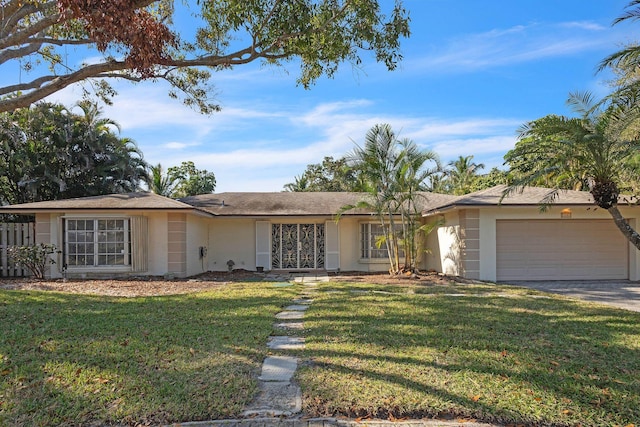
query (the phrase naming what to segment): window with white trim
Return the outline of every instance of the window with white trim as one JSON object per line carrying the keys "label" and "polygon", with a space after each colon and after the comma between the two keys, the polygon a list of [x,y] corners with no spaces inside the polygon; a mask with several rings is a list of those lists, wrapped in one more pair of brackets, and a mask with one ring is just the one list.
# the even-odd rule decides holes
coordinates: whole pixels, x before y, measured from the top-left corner
{"label": "window with white trim", "polygon": [[122,267],[131,265],[131,242],[129,226],[130,222],[128,218],[106,218],[102,219],[76,218],[67,218],[65,222],[65,263],[69,268],[82,267]]}
{"label": "window with white trim", "polygon": [[[379,248],[375,243],[384,235],[383,226],[379,223],[360,223],[360,241],[361,259],[388,259],[388,253],[386,244],[382,243]],[[400,231],[401,225],[396,223],[396,229]],[[401,250],[401,257],[405,253]]]}

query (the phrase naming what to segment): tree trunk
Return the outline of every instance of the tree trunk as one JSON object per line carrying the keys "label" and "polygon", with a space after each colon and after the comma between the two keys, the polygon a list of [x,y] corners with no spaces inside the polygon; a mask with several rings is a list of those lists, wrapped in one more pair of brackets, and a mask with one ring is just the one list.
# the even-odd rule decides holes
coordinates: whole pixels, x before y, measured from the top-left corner
{"label": "tree trunk", "polygon": [[628,240],[640,251],[640,234],[631,227],[622,215],[618,209],[617,205],[613,205],[607,209],[613,218],[616,225]]}

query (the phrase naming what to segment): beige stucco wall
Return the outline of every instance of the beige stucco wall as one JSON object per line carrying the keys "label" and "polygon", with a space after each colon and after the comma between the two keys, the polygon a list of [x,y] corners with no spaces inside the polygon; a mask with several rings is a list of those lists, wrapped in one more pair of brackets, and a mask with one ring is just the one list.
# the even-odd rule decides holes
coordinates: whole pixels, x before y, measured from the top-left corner
{"label": "beige stucco wall", "polygon": [[447,274],[454,275],[461,275],[463,270],[461,247],[461,243],[460,220],[458,211],[454,211],[446,214],[435,217],[428,218],[427,221],[440,221],[441,225],[431,232],[427,238],[427,249],[429,250],[425,258],[427,270],[433,270]]}
{"label": "beige stucco wall", "polygon": [[256,224],[256,219],[250,218],[244,219],[214,218],[209,221],[209,245],[207,261],[209,271],[228,271],[227,261],[232,260],[235,264],[233,268],[238,269],[255,270]]}
{"label": "beige stucco wall", "polygon": [[[560,211],[567,206],[550,207],[546,212],[541,212],[537,206],[526,207],[502,206],[467,210],[463,209],[450,211],[443,215],[426,218],[429,220],[437,218],[445,219],[443,225],[437,228],[427,239],[427,247],[433,252],[426,256],[426,267],[447,274],[460,275],[490,281],[496,281],[496,221],[504,219],[561,219]],[[571,219],[612,219],[609,213],[605,210],[587,206],[581,207],[572,206],[571,211]],[[640,280],[640,252],[633,245],[629,244],[629,280]],[[630,224],[635,227],[640,223],[640,209],[621,206],[620,209],[623,215],[630,220]],[[469,222],[469,218],[477,215],[471,211],[476,211],[479,218],[479,239],[475,242],[466,242],[465,234],[474,239],[476,231],[461,222]],[[475,260],[471,260],[470,256],[477,256],[478,270],[477,277],[475,274],[476,264]],[[465,272],[465,266],[472,274]]]}
{"label": "beige stucco wall", "polygon": [[163,275],[168,273],[168,223],[167,219],[168,213],[164,212],[152,212],[144,214],[148,220],[148,267],[150,275]]}
{"label": "beige stucco wall", "polygon": [[[215,218],[209,221],[209,244],[208,265],[210,271],[227,271],[227,261],[234,260],[234,269],[256,270],[256,221],[268,221],[272,223],[310,223],[323,224],[333,219],[321,217],[290,217],[286,218]],[[343,271],[387,271],[389,267],[387,260],[368,262],[360,259],[359,236],[359,223],[370,219],[367,217],[355,217],[343,216],[338,223],[339,263],[339,269]]]}
{"label": "beige stucco wall", "polygon": [[[193,215],[187,215],[187,235],[186,250],[187,276],[192,276],[200,274],[209,270],[208,259],[209,235],[209,227],[211,218]],[[201,248],[205,248],[205,253],[201,257]]]}

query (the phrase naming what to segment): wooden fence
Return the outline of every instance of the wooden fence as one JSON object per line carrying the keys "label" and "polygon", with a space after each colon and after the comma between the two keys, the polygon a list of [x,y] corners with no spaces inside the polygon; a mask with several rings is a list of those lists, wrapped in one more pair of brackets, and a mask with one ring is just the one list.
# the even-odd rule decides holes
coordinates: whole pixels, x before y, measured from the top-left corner
{"label": "wooden fence", "polygon": [[0,223],[0,277],[20,277],[30,275],[29,271],[15,266],[11,260],[7,255],[7,248],[13,246],[26,246],[35,244],[35,223]]}

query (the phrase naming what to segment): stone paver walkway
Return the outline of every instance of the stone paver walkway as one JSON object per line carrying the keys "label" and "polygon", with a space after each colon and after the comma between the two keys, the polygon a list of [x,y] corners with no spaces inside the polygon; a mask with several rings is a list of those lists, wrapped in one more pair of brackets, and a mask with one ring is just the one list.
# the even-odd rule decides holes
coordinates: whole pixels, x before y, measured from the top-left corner
{"label": "stone paver walkway", "polygon": [[[275,315],[276,321],[275,326],[289,334],[278,336],[271,336],[267,344],[269,349],[284,354],[274,355],[266,358],[262,367],[262,373],[259,378],[259,391],[257,396],[245,410],[242,414],[247,417],[272,417],[291,416],[301,412],[302,406],[301,391],[292,379],[298,364],[298,358],[286,354],[286,350],[299,350],[304,349],[304,337],[295,334],[304,330],[304,313],[313,301],[312,297],[318,282],[327,281],[329,277],[325,274],[320,276],[309,275],[290,277],[291,282],[304,284],[304,292],[293,300],[291,304]],[[283,281],[281,276],[268,276],[267,280],[272,280],[279,284]]]}

